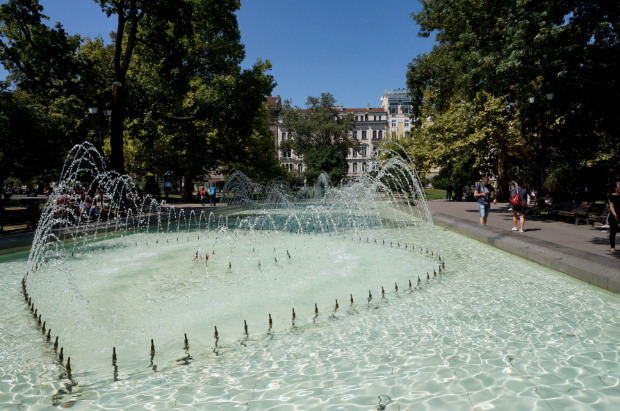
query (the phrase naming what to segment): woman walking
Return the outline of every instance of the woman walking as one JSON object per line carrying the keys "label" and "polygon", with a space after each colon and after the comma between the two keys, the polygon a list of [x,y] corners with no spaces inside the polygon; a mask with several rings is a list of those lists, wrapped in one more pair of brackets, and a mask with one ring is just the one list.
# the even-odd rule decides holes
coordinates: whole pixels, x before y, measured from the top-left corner
{"label": "woman walking", "polygon": [[609,190],[607,198],[610,208],[610,213],[608,217],[609,230],[610,234],[610,244],[612,253],[616,253],[615,246],[615,239],[620,219],[620,181],[616,181],[615,185]]}
{"label": "woman walking", "polygon": [[[510,202],[513,208],[513,226],[512,231],[518,231],[522,234],[524,231],[525,213],[527,209],[527,190],[523,189],[521,181],[516,181],[516,186],[512,193],[511,200]],[[520,215],[520,229],[517,228],[517,220]]]}

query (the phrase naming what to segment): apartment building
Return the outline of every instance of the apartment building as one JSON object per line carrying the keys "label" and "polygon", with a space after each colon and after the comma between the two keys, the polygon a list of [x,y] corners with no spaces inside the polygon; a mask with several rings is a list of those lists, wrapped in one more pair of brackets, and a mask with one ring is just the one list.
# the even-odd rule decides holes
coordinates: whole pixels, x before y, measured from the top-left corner
{"label": "apartment building", "polygon": [[[361,142],[361,151],[350,150],[347,160],[347,173],[345,178],[349,180],[356,180],[360,178],[363,173],[371,169],[373,165],[373,154],[382,140],[387,137],[388,131],[388,112],[382,108],[371,108],[368,103],[365,108],[345,108],[341,105],[337,107],[339,115],[343,116],[349,113],[353,115],[355,122],[354,129],[350,137]],[[306,170],[305,165],[301,157],[292,152],[284,152],[278,149],[278,156],[282,165],[290,171],[300,173]],[[290,136],[289,132],[280,124],[277,131],[277,143],[278,148],[282,142],[287,140]]]}
{"label": "apartment building", "polygon": [[381,98],[381,108],[388,113],[389,133],[389,138],[395,137],[398,138],[404,138],[412,128],[410,117],[411,113],[411,97],[407,89],[398,89],[396,90],[384,90],[383,96]]}

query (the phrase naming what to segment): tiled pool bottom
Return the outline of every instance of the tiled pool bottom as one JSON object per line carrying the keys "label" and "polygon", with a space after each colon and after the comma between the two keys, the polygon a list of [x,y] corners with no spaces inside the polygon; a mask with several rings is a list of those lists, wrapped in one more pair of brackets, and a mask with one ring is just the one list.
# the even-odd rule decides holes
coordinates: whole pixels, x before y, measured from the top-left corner
{"label": "tiled pool bottom", "polygon": [[437,233],[449,264],[449,274],[438,277],[411,294],[401,292],[398,298],[389,292],[386,302],[377,297],[369,307],[360,304],[356,313],[322,317],[318,323],[301,319],[297,328],[279,330],[271,335],[255,332],[248,341],[226,340],[216,355],[210,346],[197,346],[188,361],[180,348],[175,358],[160,359],[155,373],[146,356],[121,366],[115,382],[112,367],[77,367],[72,381],[66,379],[27,313],[20,290],[26,254],[3,258],[0,263],[0,409],[45,409],[59,406],[80,409],[127,409],[374,410],[381,399],[387,410],[545,410],[620,410],[620,370],[617,352],[620,347],[619,296],[600,289],[454,233],[441,230]]}

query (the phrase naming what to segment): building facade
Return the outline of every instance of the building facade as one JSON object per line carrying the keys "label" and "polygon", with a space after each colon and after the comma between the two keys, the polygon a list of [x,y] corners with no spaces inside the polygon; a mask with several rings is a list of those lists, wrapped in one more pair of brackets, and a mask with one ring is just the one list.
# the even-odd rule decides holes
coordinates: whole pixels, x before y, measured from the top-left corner
{"label": "building facade", "polygon": [[388,113],[389,133],[389,138],[402,138],[407,136],[412,126],[410,117],[411,115],[411,98],[407,89],[399,89],[397,90],[384,90],[383,96],[381,98],[381,108]]}
{"label": "building facade", "polygon": [[[388,113],[382,108],[372,108],[367,104],[366,108],[343,108],[342,105],[337,108],[340,117],[350,113],[354,116],[355,126],[350,136],[360,142],[361,146],[361,151],[350,150],[347,159],[347,169],[346,180],[358,180],[364,172],[369,171],[374,165],[373,154],[381,141],[387,137],[388,131]],[[301,174],[307,169],[302,158],[293,152],[284,152],[279,149],[282,142],[290,138],[290,132],[281,126],[282,120],[280,117],[280,125],[277,130],[277,136],[278,156],[283,167],[292,172]]]}

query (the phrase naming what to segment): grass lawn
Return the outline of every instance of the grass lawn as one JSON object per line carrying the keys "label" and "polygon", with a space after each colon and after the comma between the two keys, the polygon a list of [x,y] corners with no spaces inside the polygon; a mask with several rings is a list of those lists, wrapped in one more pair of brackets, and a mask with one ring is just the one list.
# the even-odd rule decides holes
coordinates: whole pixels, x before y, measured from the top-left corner
{"label": "grass lawn", "polygon": [[427,198],[427,200],[432,200],[445,199],[446,195],[446,191],[445,190],[435,189],[425,189],[424,191]]}

